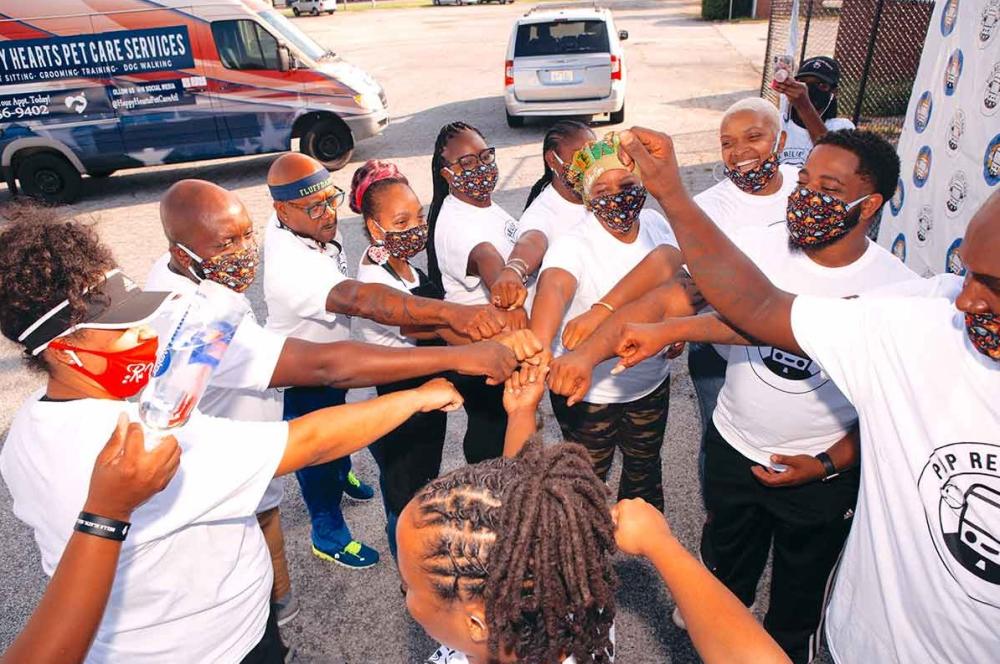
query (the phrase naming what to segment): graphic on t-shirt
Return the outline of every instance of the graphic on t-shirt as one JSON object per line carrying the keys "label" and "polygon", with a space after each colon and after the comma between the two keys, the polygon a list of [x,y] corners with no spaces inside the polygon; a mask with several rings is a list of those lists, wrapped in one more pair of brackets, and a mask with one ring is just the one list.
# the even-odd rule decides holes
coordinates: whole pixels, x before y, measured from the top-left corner
{"label": "graphic on t-shirt", "polygon": [[1000,445],[976,442],[959,442],[940,447],[933,451],[917,481],[931,538],[941,562],[967,595],[974,600],[1000,609]]}
{"label": "graphic on t-shirt", "polygon": [[509,242],[516,245],[517,239],[517,235],[518,227],[517,222],[511,219],[506,222],[504,229],[505,235]]}
{"label": "graphic on t-shirt", "polygon": [[764,382],[773,388],[791,394],[805,394],[813,391],[830,381],[818,364],[809,359],[778,348],[766,346],[746,347],[748,359],[755,374]]}

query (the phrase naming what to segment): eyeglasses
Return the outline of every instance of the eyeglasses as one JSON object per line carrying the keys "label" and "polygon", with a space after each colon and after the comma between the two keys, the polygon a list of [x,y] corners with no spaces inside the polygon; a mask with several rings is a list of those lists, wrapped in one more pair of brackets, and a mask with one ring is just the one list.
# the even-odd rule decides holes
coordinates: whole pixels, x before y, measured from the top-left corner
{"label": "eyeglasses", "polygon": [[321,201],[305,206],[298,205],[288,201],[289,205],[305,212],[311,220],[315,221],[321,219],[326,213],[328,208],[335,210],[343,204],[346,195],[344,191],[334,185],[334,193]]}
{"label": "eyeglasses", "polygon": [[448,164],[448,166],[460,165],[465,170],[472,170],[478,165],[488,165],[495,162],[495,147],[489,147],[477,154],[468,154],[461,157],[455,161]]}

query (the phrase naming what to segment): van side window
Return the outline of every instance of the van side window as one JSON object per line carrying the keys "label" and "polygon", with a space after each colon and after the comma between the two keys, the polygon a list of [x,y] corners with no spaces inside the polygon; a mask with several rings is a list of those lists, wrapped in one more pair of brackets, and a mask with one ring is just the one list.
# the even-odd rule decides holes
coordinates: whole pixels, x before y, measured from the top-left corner
{"label": "van side window", "polygon": [[255,22],[250,20],[214,21],[211,26],[216,45],[219,52],[221,61],[226,68],[236,70],[279,70],[278,49],[278,42],[270,33]]}

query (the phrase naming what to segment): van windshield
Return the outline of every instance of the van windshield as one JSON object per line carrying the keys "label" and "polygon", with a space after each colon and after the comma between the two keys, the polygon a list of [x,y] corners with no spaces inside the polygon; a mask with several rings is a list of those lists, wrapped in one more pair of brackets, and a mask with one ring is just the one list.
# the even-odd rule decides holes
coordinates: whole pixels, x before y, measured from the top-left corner
{"label": "van windshield", "polygon": [[333,54],[327,50],[323,48],[294,25],[283,15],[275,11],[264,11],[259,14],[267,23],[278,31],[282,37],[293,45],[309,58],[315,61],[325,57]]}
{"label": "van windshield", "polygon": [[523,24],[519,26],[516,38],[514,57],[542,56],[585,53],[606,53],[610,52],[606,23],[600,20],[582,20],[574,21],[559,20],[551,22]]}

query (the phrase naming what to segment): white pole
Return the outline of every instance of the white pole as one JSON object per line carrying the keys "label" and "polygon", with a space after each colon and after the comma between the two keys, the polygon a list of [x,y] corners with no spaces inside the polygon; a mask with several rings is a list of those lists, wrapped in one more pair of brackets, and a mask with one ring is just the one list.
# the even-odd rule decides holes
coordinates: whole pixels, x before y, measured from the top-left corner
{"label": "white pole", "polygon": [[[799,48],[799,16],[800,4],[799,0],[793,0],[792,2],[788,43],[785,53],[793,58],[793,63]],[[788,98],[784,95],[780,95],[779,108],[782,117],[787,117],[788,113]]]}

